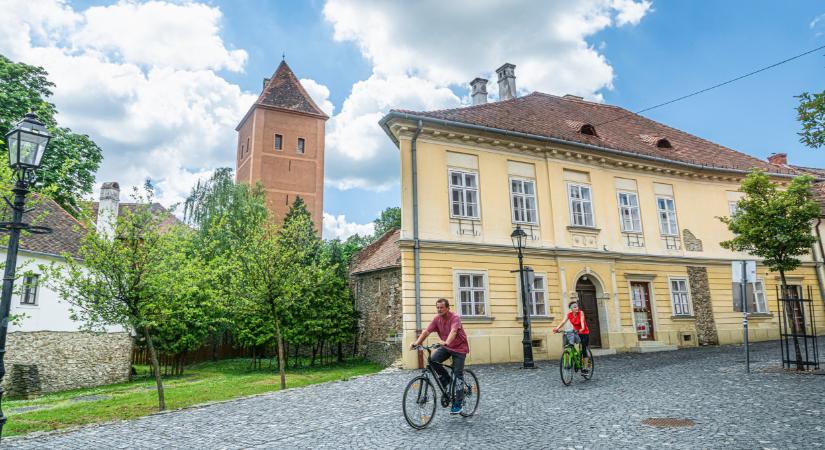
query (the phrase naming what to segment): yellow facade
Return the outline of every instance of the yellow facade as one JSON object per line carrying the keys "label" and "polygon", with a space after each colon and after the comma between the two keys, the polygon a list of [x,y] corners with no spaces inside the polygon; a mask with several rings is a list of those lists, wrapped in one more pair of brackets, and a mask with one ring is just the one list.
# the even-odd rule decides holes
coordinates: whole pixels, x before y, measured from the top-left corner
{"label": "yellow facade", "polygon": [[[511,199],[511,179],[530,181],[535,187],[536,224],[525,225],[531,235],[523,262],[543,277],[548,316],[532,319],[535,359],[556,358],[561,350],[561,338],[550,331],[564,317],[569,299],[576,299],[576,284],[584,278],[594,284],[602,350],[639,351],[698,345],[696,315],[675,313],[672,280],[683,280],[689,285],[688,267],[705,268],[714,325],[719,344],[743,342],[742,312],[734,312],[730,261],[753,258],[723,249],[718,243],[731,235],[717,217],[730,215],[730,203],[741,197],[737,190],[743,174],[685,167],[665,162],[652,163],[623,156],[607,157],[579,148],[427,125],[416,139],[420,260],[420,303],[421,327],[425,327],[435,314],[435,299],[449,298],[455,310],[459,309],[459,276],[482,275],[484,312],[479,318],[461,314],[470,345],[469,363],[492,363],[522,360],[522,331],[516,256],[509,237],[515,225]],[[415,124],[395,120],[388,128],[399,141],[402,175],[402,230],[401,239],[404,339],[405,348],[415,339],[417,330],[415,292],[411,145]],[[757,270],[768,311],[750,317],[750,339],[756,341],[778,337],[776,288],[778,277],[761,266]],[[478,219],[455,218],[451,212],[450,171],[476,174]],[[593,219],[592,226],[572,226],[569,185],[589,187]],[[639,341],[638,321],[633,311],[632,284],[649,293],[653,334],[650,341]],[[811,286],[817,317],[825,318],[813,261],[806,258],[802,267],[787,277],[807,293]],[[641,233],[622,233],[618,193],[636,194]],[[663,238],[657,198],[673,200],[678,236]],[[405,367],[417,366],[416,352],[404,352]]]}

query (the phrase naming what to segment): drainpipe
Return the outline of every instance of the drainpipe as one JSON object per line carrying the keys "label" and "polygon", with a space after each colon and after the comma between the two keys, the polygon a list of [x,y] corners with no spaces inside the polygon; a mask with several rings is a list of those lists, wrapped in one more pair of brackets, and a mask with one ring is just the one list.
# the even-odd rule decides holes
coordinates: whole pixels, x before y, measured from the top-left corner
{"label": "drainpipe", "polygon": [[824,261],[820,263],[818,260],[815,249],[812,253],[814,261],[820,295],[823,302],[825,305],[825,281],[822,273],[825,268],[825,249],[823,249],[823,242],[819,227],[822,222],[822,217],[820,217],[817,222],[815,229],[819,251],[819,256]]}
{"label": "drainpipe", "polygon": [[[419,120],[411,142],[412,183],[413,227],[414,253],[414,274],[415,296],[416,332],[416,337],[420,335],[422,331],[421,316],[420,278],[420,248],[418,218],[418,203],[417,180],[417,140],[422,130],[422,121]],[[418,364],[419,368],[424,368],[423,352],[418,350]]]}

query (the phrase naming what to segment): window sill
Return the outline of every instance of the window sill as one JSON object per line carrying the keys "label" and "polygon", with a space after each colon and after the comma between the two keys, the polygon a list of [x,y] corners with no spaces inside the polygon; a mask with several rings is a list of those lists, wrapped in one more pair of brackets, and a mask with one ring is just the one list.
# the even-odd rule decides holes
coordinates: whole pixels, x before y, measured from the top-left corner
{"label": "window sill", "polygon": [[580,226],[570,225],[571,226],[567,226],[567,230],[570,231],[588,232],[591,233],[598,234],[601,230],[600,228],[584,226]]}
{"label": "window sill", "polygon": [[749,319],[771,319],[775,316],[771,313],[749,313],[748,316]]}
{"label": "window sill", "polygon": [[491,317],[487,316],[483,317],[479,316],[472,316],[468,317],[460,316],[462,323],[492,323],[495,319],[495,317]]}
{"label": "window sill", "polygon": [[478,223],[482,223],[480,217],[469,217],[451,216],[450,219],[455,222],[462,221]]}
{"label": "window sill", "polygon": [[672,317],[671,315],[671,320],[678,321],[693,321],[697,318],[696,317],[691,315],[673,315]]}
{"label": "window sill", "polygon": [[[554,322],[555,318],[556,317],[550,316],[531,316],[530,318],[530,322],[533,323],[549,323]],[[517,316],[515,321],[522,322],[523,322],[523,316]]]}

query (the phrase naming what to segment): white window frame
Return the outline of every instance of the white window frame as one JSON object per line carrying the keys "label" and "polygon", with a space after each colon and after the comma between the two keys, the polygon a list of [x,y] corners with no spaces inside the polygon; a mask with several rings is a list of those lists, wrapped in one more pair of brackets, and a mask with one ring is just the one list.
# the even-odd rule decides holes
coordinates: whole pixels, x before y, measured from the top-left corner
{"label": "white window frame", "polygon": [[[656,201],[657,215],[659,223],[659,231],[662,236],[672,236],[679,237],[679,229],[676,209],[675,204],[675,200],[673,197],[665,196],[656,196]],[[668,201],[672,203],[673,208],[672,210],[666,209],[660,209],[659,204],[660,199],[664,201],[666,206]],[[662,213],[665,214],[667,222],[663,222]],[[667,232],[663,229],[667,224]],[[675,231],[671,230],[671,224]]]}
{"label": "white window frame", "polygon": [[[531,292],[530,304],[531,312],[531,317],[544,318],[551,317],[550,312],[550,305],[548,299],[548,277],[546,272],[534,272],[534,280],[541,278],[543,281],[543,289],[539,292],[542,294],[544,306],[545,314],[537,314],[535,313],[537,301],[536,296],[537,291],[534,286]],[[517,289],[517,301],[519,317],[523,319],[524,315],[521,299],[521,292],[522,288],[519,275],[517,272],[515,278]]]}
{"label": "white window frame", "polygon": [[[450,168],[448,171],[449,198],[448,196],[450,218],[480,220],[480,196],[479,192],[480,178],[477,171],[456,169]],[[467,206],[467,192],[474,192],[476,200],[474,204],[475,208],[475,215],[470,215],[466,214]],[[460,214],[454,214],[454,205],[453,194],[454,190],[460,192],[460,198],[459,202],[460,208]],[[471,175],[475,177],[475,187],[466,187],[466,176]],[[453,174],[460,174],[462,185],[453,185]]]}
{"label": "white window frame", "polygon": [[[571,226],[579,227],[594,228],[596,227],[595,218],[595,210],[593,206],[593,197],[592,186],[588,184],[567,182],[567,193],[570,216],[570,222]],[[582,219],[584,223],[576,223],[575,219],[576,215],[574,211],[574,202],[581,203],[582,214]],[[574,199],[572,195],[572,188],[578,188],[580,197],[579,199]],[[588,192],[589,200],[584,200],[581,194],[581,189],[586,189]],[[585,204],[589,205],[589,214],[590,224],[586,223],[588,217],[585,212]]]}
{"label": "white window frame", "polygon": [[[30,307],[38,306],[38,298],[40,283],[39,279],[41,275],[31,273],[23,275],[23,283],[20,300],[20,305]],[[33,278],[33,282],[28,281],[29,278]],[[28,301],[30,294],[31,296],[31,301]]]}
{"label": "white window frame", "polygon": [[[668,282],[673,316],[677,317],[686,316],[693,316],[692,301],[689,282],[686,277],[669,277]],[[674,282],[684,282],[684,291],[674,289]],[[682,312],[677,311],[677,295],[681,296],[679,300],[683,300],[687,303],[678,302],[684,307]]]}
{"label": "white window frame", "polygon": [[[488,276],[486,271],[472,270],[456,270],[454,273],[454,279],[455,311],[461,317],[486,318],[490,318],[489,299]],[[483,306],[483,314],[475,314],[475,308],[473,308],[473,314],[465,314],[463,310],[462,296],[462,292],[469,292],[471,300],[469,305],[474,306],[478,304],[474,299],[476,292],[481,292],[483,296],[483,302],[479,303]],[[482,287],[473,286],[473,278],[477,276],[482,276]],[[463,276],[469,277],[470,282],[470,286],[466,287],[462,287],[460,281]]]}
{"label": "white window frame", "polygon": [[738,205],[738,201],[730,201],[728,202],[730,217],[734,217],[738,211],[739,209]]}
{"label": "white window frame", "polygon": [[[766,314],[769,313],[767,299],[765,291],[765,283],[764,279],[759,278],[753,283],[753,288],[755,303],[757,310],[753,313],[762,313]],[[757,289],[757,284],[760,285],[760,289]],[[760,295],[761,297],[761,303],[760,300]]]}
{"label": "white window frame", "polygon": [[[619,210],[621,231],[628,233],[643,233],[643,230],[639,200],[637,192],[624,190],[619,190],[617,193],[617,201]],[[631,221],[633,221],[632,212],[635,209],[638,221],[638,229],[629,229],[625,227],[624,212],[625,208],[626,209],[631,211]],[[636,201],[636,205],[622,205],[622,195],[631,196],[635,197]]]}
{"label": "white window frame", "polygon": [[[512,223],[519,224],[527,224],[538,225],[538,206],[536,192],[536,184],[535,179],[524,178],[511,176],[508,183],[510,192],[511,217]],[[526,216],[532,212],[533,220],[517,220],[517,211]],[[522,188],[522,192],[518,193],[513,191],[513,182],[521,183]],[[527,184],[532,185],[532,194],[528,194],[524,193],[524,186]],[[528,208],[527,205],[529,199],[532,199],[533,205],[532,209]],[[521,200],[522,207],[516,207],[517,200]]]}

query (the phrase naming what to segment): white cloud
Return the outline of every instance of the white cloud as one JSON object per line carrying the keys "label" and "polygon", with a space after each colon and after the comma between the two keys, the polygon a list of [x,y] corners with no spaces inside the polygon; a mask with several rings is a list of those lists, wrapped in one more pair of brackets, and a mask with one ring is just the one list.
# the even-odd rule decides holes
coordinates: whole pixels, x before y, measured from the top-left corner
{"label": "white cloud", "polygon": [[119,181],[124,193],[151,177],[158,189],[158,200],[167,205],[182,201],[198,178],[209,175],[216,166],[233,166],[236,141],[234,127],[257,97],[218,76],[216,70],[242,70],[247,52],[226,48],[219,35],[220,12],[217,8],[192,2],[179,3],[122,1],[113,5],[76,11],[60,0],[22,1],[10,8],[22,11],[12,28],[0,27],[0,52],[16,60],[45,67],[55,85],[53,100],[60,112],[58,120],[78,132],[89,134],[104,150],[104,160],[96,181]]}
{"label": "white cloud", "polygon": [[810,29],[814,29],[817,25],[819,23],[825,20],[825,14],[821,14],[813,19],[810,23],[809,26]]}
{"label": "white cloud", "polygon": [[329,116],[332,116],[334,111],[334,104],[329,100],[330,92],[328,87],[311,79],[300,79],[299,81],[303,87],[321,110]]}
{"label": "white cloud", "polygon": [[368,236],[373,234],[374,230],[374,223],[360,224],[346,221],[345,215],[341,215],[335,216],[331,214],[324,212],[323,217],[323,238],[328,239],[339,239],[344,240],[353,235],[358,234],[362,236]]}
{"label": "white cloud", "polygon": [[612,88],[613,69],[601,52],[605,45],[595,48],[586,40],[610,26],[635,26],[652,9],[650,0],[592,0],[580,2],[522,0],[504,3],[467,0],[446,2],[435,0],[418,1],[413,9],[404,3],[375,0],[328,0],[323,10],[324,18],[333,25],[334,39],[355,43],[365,58],[372,63],[373,73],[368,79],[355,84],[339,113],[330,120],[327,127],[327,184],[338,189],[362,188],[377,191],[385,190],[398,183],[398,153],[376,124],[391,108],[421,110],[457,107],[468,101],[467,96],[457,97],[451,89],[466,92],[468,81],[478,76],[489,78],[491,99],[497,98],[495,69],[507,61],[516,65],[517,84],[521,94],[535,90],[557,94],[574,94],[598,101],[602,99],[599,90]]}

